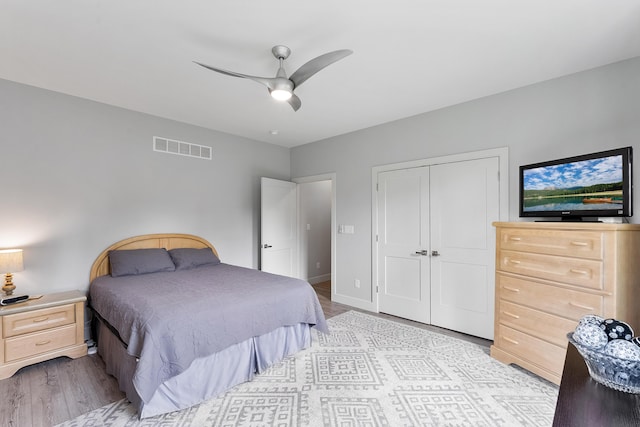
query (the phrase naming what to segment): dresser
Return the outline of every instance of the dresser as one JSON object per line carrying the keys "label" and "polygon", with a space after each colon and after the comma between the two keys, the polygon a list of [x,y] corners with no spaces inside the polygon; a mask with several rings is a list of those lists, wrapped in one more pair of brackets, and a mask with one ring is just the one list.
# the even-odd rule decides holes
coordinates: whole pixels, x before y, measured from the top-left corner
{"label": "dresser", "polygon": [[57,357],[64,356],[76,358],[87,354],[87,346],[84,341],[84,304],[87,296],[78,291],[70,291],[45,295],[40,298],[7,306],[0,307],[0,325],[2,345],[0,347],[0,380],[10,377],[20,368]]}
{"label": "dresser", "polygon": [[574,329],[579,319],[586,314],[596,314],[605,318],[614,318],[627,321],[640,336],[640,225],[625,224],[563,222],[498,222],[493,224],[496,228],[496,275],[494,343],[491,347],[491,356],[507,364],[516,364],[556,384],[560,384],[567,346],[566,334]]}

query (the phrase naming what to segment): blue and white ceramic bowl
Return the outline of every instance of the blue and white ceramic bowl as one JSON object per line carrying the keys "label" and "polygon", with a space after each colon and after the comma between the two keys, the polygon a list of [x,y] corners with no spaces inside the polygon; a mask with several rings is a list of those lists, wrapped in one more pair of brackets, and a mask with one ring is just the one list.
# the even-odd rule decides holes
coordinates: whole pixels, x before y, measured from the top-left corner
{"label": "blue and white ceramic bowl", "polygon": [[585,361],[589,371],[590,375],[595,381],[613,389],[634,394],[640,394],[640,360],[630,360],[612,356],[605,353],[601,350],[587,347],[574,340],[573,336],[573,332],[567,334],[568,339],[577,349]]}

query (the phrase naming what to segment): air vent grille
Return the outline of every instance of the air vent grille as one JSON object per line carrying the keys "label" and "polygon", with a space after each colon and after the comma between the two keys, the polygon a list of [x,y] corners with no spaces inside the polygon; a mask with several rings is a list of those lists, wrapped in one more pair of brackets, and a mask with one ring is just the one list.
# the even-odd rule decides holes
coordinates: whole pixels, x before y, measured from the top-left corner
{"label": "air vent grille", "polygon": [[153,136],[153,149],[154,151],[185,156],[211,160],[212,158],[212,148],[210,147],[161,137]]}

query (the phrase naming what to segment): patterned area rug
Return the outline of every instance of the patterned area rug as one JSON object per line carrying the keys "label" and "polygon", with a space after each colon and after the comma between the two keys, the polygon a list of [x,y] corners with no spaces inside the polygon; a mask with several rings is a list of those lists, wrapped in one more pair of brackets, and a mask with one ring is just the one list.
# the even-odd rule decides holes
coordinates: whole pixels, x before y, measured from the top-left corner
{"label": "patterned area rug", "polygon": [[260,375],[253,381],[239,385],[220,397],[185,410],[141,420],[125,399],[83,415],[59,426],[102,426],[121,427],[144,426],[279,426],[369,426],[373,427],[426,426],[551,426],[558,390],[557,386],[519,369],[505,365],[491,358],[485,348],[458,339],[354,311],[328,319],[331,335],[315,334],[312,347],[289,358]]}

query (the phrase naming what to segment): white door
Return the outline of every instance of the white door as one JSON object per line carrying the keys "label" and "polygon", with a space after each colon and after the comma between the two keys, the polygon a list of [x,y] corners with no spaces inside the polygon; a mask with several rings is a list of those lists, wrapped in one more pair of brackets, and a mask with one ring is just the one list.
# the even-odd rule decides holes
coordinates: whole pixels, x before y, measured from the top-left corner
{"label": "white door", "polygon": [[297,184],[291,182],[272,179],[262,177],[261,182],[261,270],[272,273],[294,277],[298,277],[297,237]]}
{"label": "white door", "polygon": [[430,166],[431,228],[431,324],[492,340],[494,329],[495,255],[495,233],[491,222],[499,220],[499,162],[497,157]]}
{"label": "white door", "polygon": [[427,255],[429,247],[428,224],[429,200],[429,167],[422,167],[395,171],[382,172],[378,174],[378,274],[378,305],[379,311],[425,323],[430,323],[429,259]]}
{"label": "white door", "polygon": [[493,332],[495,279],[494,275],[495,249],[495,233],[491,224],[499,219],[499,157],[492,157],[397,170],[380,172],[377,176],[377,259],[378,309],[382,312],[491,339]]}

